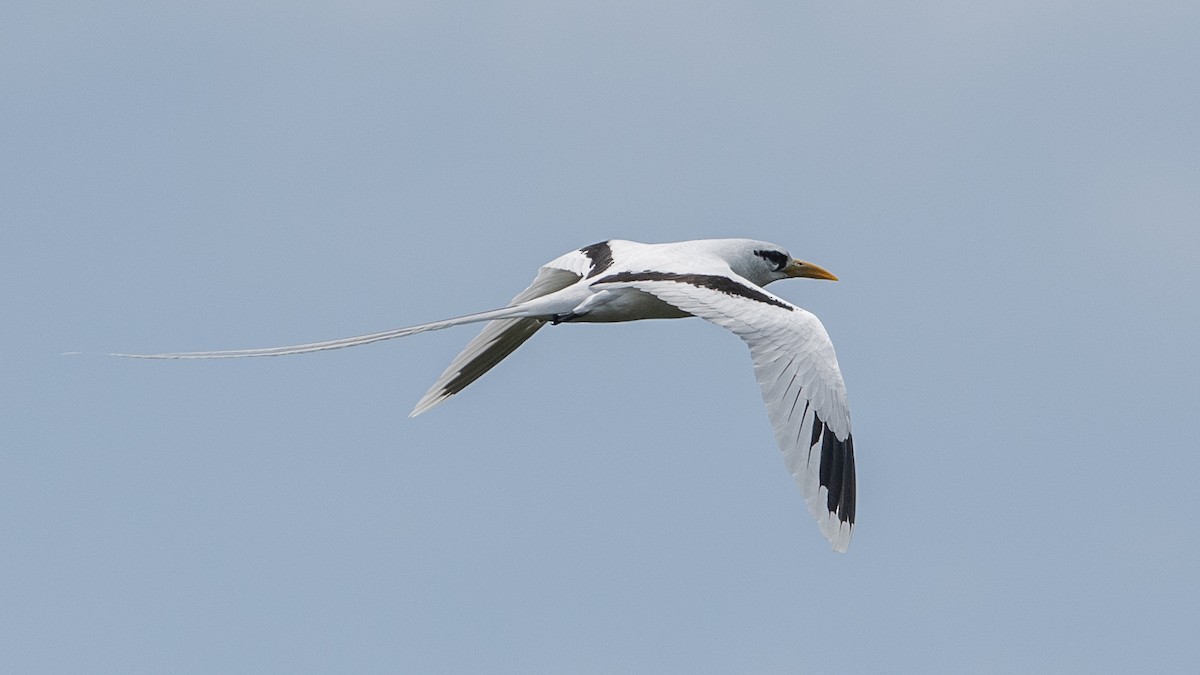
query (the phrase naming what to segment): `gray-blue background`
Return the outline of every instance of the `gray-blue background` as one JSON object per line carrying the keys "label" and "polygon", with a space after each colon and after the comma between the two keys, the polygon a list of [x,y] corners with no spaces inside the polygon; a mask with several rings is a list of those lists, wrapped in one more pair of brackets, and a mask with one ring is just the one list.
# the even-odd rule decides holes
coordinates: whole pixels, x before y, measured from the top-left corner
{"label": "gray-blue background", "polygon": [[[0,11],[0,669],[9,672],[1186,672],[1200,660],[1200,433],[1200,308],[1200,4],[1193,2],[606,3],[166,2],[8,3]],[[655,241],[741,235],[772,240],[842,276],[842,283],[782,282],[771,289],[819,314],[834,337],[850,392],[860,470],[859,528],[848,555],[831,553],[781,464],[742,343],[700,320],[548,329],[467,392],[422,418],[407,420],[409,408],[475,331],[465,328],[335,353],[245,362],[128,362],[94,354],[270,346],[380,330],[499,306],[528,283],[538,265],[570,249],[611,237]]]}

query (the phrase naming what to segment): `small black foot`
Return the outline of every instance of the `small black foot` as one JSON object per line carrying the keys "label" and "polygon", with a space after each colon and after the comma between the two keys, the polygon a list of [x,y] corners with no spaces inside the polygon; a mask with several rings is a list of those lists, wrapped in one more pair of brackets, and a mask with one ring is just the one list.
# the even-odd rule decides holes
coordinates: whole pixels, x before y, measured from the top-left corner
{"label": "small black foot", "polygon": [[557,325],[564,322],[570,322],[584,315],[571,312],[555,314],[551,318],[552,325]]}

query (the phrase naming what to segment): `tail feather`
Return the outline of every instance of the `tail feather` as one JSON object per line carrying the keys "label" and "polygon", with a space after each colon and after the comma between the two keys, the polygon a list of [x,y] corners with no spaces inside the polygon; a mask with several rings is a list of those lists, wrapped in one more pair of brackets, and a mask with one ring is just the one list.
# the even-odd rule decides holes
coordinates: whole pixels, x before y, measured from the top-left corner
{"label": "tail feather", "polygon": [[497,309],[429,323],[363,335],[318,342],[295,345],[265,348],[152,354],[136,354],[114,353],[109,356],[143,359],[213,359],[279,356],[338,349],[357,346],[465,324],[524,316],[520,307],[506,307]]}

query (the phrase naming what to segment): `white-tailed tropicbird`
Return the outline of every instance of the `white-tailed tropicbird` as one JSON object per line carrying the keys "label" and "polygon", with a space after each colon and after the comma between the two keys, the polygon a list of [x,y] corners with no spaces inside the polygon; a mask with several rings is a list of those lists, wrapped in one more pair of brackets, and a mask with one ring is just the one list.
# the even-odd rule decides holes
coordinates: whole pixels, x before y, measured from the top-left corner
{"label": "white-tailed tropicbird", "polygon": [[115,354],[132,358],[179,359],[231,358],[286,355],[355,346],[468,323],[490,322],[465,348],[419,401],[410,415],[420,414],[457,393],[488,371],[547,323],[612,322],[696,316],[731,330],[748,344],[767,411],[786,464],[804,494],[808,507],[836,551],[846,551],[854,525],[856,488],[852,435],[845,388],[831,340],[816,316],[761,288],[780,279],[796,277],[836,280],[834,275],[814,264],[796,260],[775,244],[745,239],[714,239],[655,244],[612,239],[572,251],[542,266],[532,284],[503,308],[415,326],[323,342],[272,348],[145,355]]}

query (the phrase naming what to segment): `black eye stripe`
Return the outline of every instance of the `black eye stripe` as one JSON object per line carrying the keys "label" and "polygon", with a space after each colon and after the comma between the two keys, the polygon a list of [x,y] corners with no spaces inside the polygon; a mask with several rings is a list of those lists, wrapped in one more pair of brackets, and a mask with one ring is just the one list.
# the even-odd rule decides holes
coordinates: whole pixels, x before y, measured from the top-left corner
{"label": "black eye stripe", "polygon": [[757,250],[753,253],[761,257],[775,265],[777,270],[781,270],[785,268],[789,261],[787,255],[781,252],[773,250]]}

